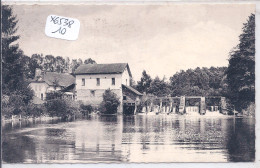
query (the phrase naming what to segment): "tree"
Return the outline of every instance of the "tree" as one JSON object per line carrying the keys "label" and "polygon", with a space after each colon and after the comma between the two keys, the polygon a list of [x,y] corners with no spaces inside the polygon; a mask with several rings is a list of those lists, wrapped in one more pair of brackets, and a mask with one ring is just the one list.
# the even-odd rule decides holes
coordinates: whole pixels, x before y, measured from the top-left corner
{"label": "tree", "polygon": [[56,72],[61,73],[65,72],[65,67],[66,67],[65,63],[65,59],[63,57],[59,56],[58,56],[54,59],[56,59],[55,64],[56,62],[55,71]]}
{"label": "tree", "polygon": [[169,87],[165,80],[165,78],[161,80],[160,79],[158,76],[156,77],[154,77],[156,78],[152,81],[148,90],[148,92],[153,94],[154,95],[159,97],[163,97],[169,95],[170,93]]}
{"label": "tree", "polygon": [[142,93],[145,92],[147,93],[149,89],[150,85],[152,81],[152,80],[151,76],[147,74],[145,70],[142,72],[142,75],[141,80],[137,82],[137,84],[136,89],[140,92]]}
{"label": "tree", "polygon": [[89,58],[85,60],[84,63],[85,64],[97,64],[96,61],[90,58]]}
{"label": "tree", "polygon": [[109,89],[105,90],[105,91],[103,95],[103,100],[100,105],[100,109],[101,113],[106,114],[113,114],[117,113],[117,109],[120,104],[119,98],[118,98],[116,94]]}
{"label": "tree", "polygon": [[19,35],[16,34],[17,30],[17,25],[18,21],[16,17],[16,16],[13,15],[13,12],[11,7],[3,4],[2,9],[2,86],[3,94],[9,94],[17,89],[17,88],[23,81],[23,65],[21,64],[22,60],[23,52],[19,49],[19,45],[15,42],[19,39]]}
{"label": "tree", "polygon": [[239,44],[230,52],[229,65],[226,73],[230,91],[230,99],[235,108],[240,111],[246,108],[251,102],[254,103],[255,101],[255,15],[252,13],[247,21],[244,25],[242,34],[239,37]]}
{"label": "tree", "polygon": [[56,64],[56,60],[54,56],[52,55],[46,55],[44,58],[44,63],[43,68],[45,71],[54,72],[55,70],[56,65],[54,64]]}

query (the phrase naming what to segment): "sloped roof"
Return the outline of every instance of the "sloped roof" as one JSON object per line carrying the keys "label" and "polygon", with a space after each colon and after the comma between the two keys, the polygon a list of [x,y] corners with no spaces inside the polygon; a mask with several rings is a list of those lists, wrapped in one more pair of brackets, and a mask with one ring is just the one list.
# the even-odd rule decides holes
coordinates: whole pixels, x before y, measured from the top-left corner
{"label": "sloped roof", "polygon": [[131,86],[127,86],[123,84],[122,85],[122,86],[134,93],[140,96],[144,95],[132,87]]}
{"label": "sloped roof", "polygon": [[74,74],[76,75],[83,74],[119,74],[124,72],[125,68],[127,68],[130,76],[131,76],[131,73],[129,67],[127,63],[115,63],[111,64],[85,64],[81,65],[76,69]]}
{"label": "sloped roof", "polygon": [[44,73],[43,77],[38,79],[35,79],[31,82],[44,82],[51,86],[52,86],[56,83],[59,85],[57,86],[67,87],[73,84],[75,84],[75,77],[72,75],[63,73],[51,72],[47,72],[45,73]]}

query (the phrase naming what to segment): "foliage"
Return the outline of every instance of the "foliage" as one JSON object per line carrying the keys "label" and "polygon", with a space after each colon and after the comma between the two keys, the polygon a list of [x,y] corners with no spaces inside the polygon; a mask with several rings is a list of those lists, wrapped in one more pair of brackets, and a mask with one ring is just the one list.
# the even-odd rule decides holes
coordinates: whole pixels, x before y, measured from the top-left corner
{"label": "foliage", "polygon": [[96,61],[90,58],[89,58],[85,60],[84,63],[85,64],[96,64]]}
{"label": "foliage", "polygon": [[189,69],[186,71],[181,70],[183,71],[178,72],[171,77],[170,80],[170,85],[171,95],[174,96],[188,95],[191,96],[208,96],[212,95],[216,96],[221,95],[224,93],[226,85],[225,86],[224,76],[226,68],[227,67],[222,67],[214,68],[216,67],[213,67],[209,68],[197,68],[193,70]]}
{"label": "foliage", "polygon": [[17,88],[24,80],[23,68],[23,64],[21,64],[22,60],[23,53],[19,48],[19,46],[16,41],[20,38],[17,34],[16,36],[17,28],[18,19],[13,14],[11,6],[3,5],[2,10],[2,64],[2,89],[4,94],[9,94],[14,91],[18,89]]}
{"label": "foliage", "polygon": [[149,76],[145,70],[142,72],[142,75],[141,80],[137,82],[136,88],[139,92],[143,93],[144,92],[148,93],[148,90],[152,81],[152,79],[150,75]]}
{"label": "foliage", "polygon": [[64,93],[60,91],[52,91],[54,92],[50,92],[46,93],[46,100],[58,99],[62,99],[64,95]]}
{"label": "foliage", "polygon": [[3,5],[2,8],[2,50],[2,90],[5,95],[8,99],[5,103],[2,110],[4,115],[9,116],[15,114],[20,114],[25,112],[28,105],[33,97],[33,92],[28,85],[29,84],[27,80],[29,58],[23,55],[23,52],[19,48],[17,41],[19,39],[19,35],[16,34],[17,30],[17,26],[18,20],[13,14],[12,8],[7,5]]}
{"label": "foliage", "polygon": [[248,20],[244,25],[243,29],[243,33],[239,37],[240,43],[230,52],[229,65],[226,73],[230,91],[230,98],[235,106],[236,110],[241,111],[241,109],[246,109],[251,102],[255,102],[255,15],[252,13]]}
{"label": "foliage", "polygon": [[91,113],[93,111],[93,107],[90,105],[88,105],[80,104],[80,108],[81,112],[84,116]]}
{"label": "foliage", "polygon": [[47,112],[50,116],[54,116],[61,117],[65,119],[73,115],[79,111],[79,107],[77,103],[68,99],[63,99],[57,98],[55,99],[47,100],[45,103],[45,105]]}
{"label": "foliage", "polygon": [[153,80],[152,81],[149,88],[148,89],[148,93],[151,93],[156,96],[161,97],[166,96],[170,94],[170,89],[168,84],[165,80],[167,79],[163,78],[161,81],[160,78],[158,76]]}
{"label": "foliage", "polygon": [[117,109],[120,104],[120,103],[119,99],[115,93],[114,93],[109,89],[105,90],[105,91],[103,95],[103,100],[100,105],[100,109],[101,113],[106,114],[113,114],[117,113]]}
{"label": "foliage", "polygon": [[46,113],[46,110],[44,105],[38,105],[31,103],[27,106],[26,113],[27,116],[37,117],[41,116]]}

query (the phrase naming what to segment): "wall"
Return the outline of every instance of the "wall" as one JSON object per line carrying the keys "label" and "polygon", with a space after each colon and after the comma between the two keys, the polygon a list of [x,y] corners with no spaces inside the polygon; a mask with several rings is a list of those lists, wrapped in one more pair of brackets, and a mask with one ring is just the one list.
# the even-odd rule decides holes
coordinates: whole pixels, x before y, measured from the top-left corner
{"label": "wall", "polygon": [[48,88],[48,85],[45,83],[38,83],[34,82],[36,83],[30,83],[30,85],[29,85],[34,92],[34,95],[39,98],[41,99],[41,94],[43,94],[43,97],[45,100],[46,96],[46,92]]}
{"label": "wall", "polygon": [[[120,105],[118,109],[119,114],[123,111],[122,100],[123,102],[122,89],[122,74],[97,74],[93,75],[76,75],[76,100],[82,101],[85,104],[89,104],[98,107],[101,102],[102,102],[103,98],[103,93],[104,93],[106,89],[110,88],[113,92],[117,94],[120,99]],[[97,84],[96,78],[100,78],[100,84],[98,87]],[[86,79],[85,80],[85,86],[82,86],[82,78]],[[112,85],[112,78],[115,78],[115,85]],[[91,91],[95,91],[95,97],[91,92]]]}
{"label": "wall", "polygon": [[[76,75],[76,90],[87,89],[94,89],[92,90],[101,89],[109,89],[107,88],[114,89],[120,89],[122,84],[121,81],[122,75],[120,74],[98,74],[96,75]],[[99,78],[100,78],[100,86],[97,86],[97,82],[96,79]],[[82,78],[86,79],[85,80],[85,86],[82,86]],[[115,78],[115,85],[112,85],[112,78]]]}
{"label": "wall", "polygon": [[129,86],[130,86],[130,77],[127,69],[126,67],[122,75],[122,84]]}

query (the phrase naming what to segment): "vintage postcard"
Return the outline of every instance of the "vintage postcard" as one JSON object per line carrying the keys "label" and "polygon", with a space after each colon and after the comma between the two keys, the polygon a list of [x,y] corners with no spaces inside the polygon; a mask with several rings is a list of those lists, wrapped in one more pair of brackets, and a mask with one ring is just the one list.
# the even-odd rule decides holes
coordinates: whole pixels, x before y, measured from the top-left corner
{"label": "vintage postcard", "polygon": [[93,3],[79,4],[12,3],[2,2],[2,98],[2,164],[23,163],[159,163],[188,162],[255,162],[255,41],[255,17],[256,5],[252,3],[239,4],[185,3],[111,3],[97,4]]}

